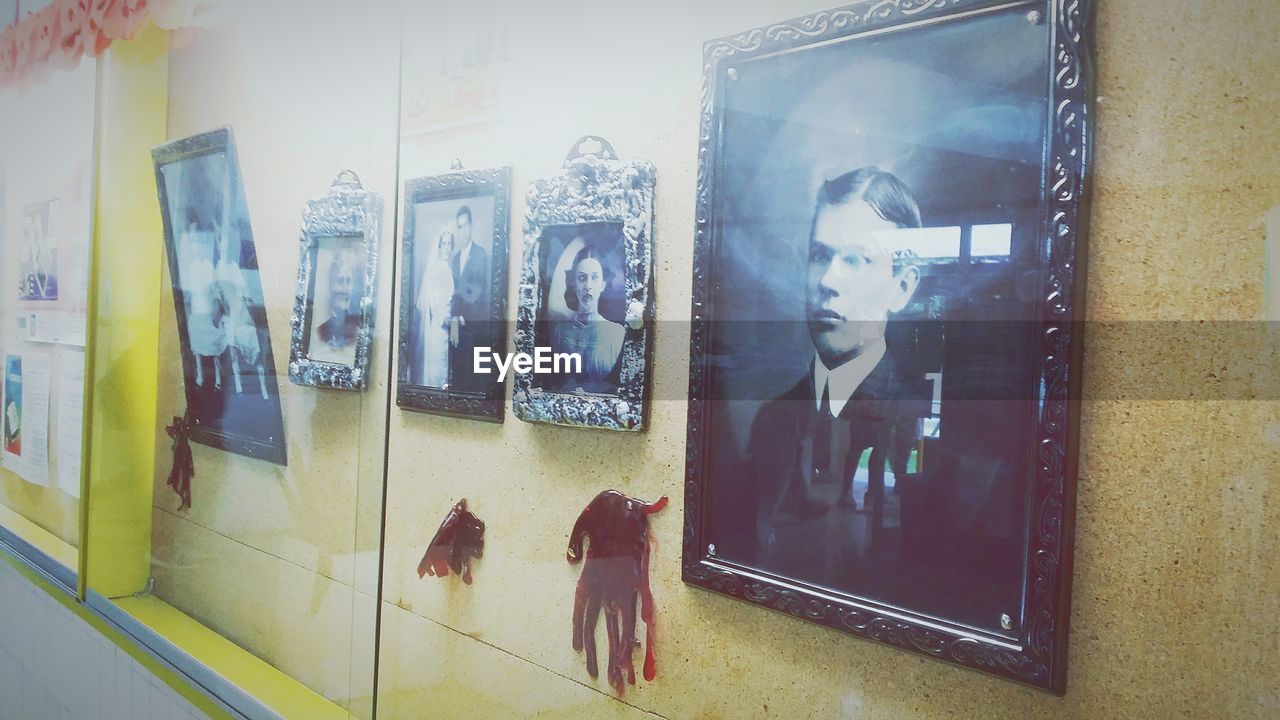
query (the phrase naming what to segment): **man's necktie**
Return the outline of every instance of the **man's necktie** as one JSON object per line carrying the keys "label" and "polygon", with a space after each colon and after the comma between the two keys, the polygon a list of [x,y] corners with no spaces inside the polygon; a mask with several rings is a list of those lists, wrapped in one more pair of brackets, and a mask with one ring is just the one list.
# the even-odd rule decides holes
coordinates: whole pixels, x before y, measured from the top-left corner
{"label": "man's necktie", "polygon": [[825,383],[820,404],[817,410],[814,426],[813,459],[813,467],[815,480],[822,482],[829,482],[834,480],[830,475],[830,464],[833,417],[830,410],[829,383]]}

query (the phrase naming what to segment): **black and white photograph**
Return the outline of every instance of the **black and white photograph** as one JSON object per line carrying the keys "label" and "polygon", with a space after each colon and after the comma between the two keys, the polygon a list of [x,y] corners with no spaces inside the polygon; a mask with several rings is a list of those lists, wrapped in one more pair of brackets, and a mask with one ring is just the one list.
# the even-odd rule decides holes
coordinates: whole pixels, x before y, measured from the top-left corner
{"label": "black and white photograph", "polygon": [[475,351],[506,352],[505,314],[509,168],[464,172],[411,180],[407,183],[403,244],[398,404],[404,408],[501,422],[503,389],[496,373],[475,373]]}
{"label": "black and white photograph", "polygon": [[153,151],[160,196],[183,363],[186,395],[193,426],[192,439],[203,444],[285,465],[286,455],[278,388],[256,251],[229,129],[172,142]]}
{"label": "black and white photograph", "polygon": [[364,295],[364,243],[361,237],[322,237],[317,240],[315,267],[317,271],[312,278],[313,307],[307,345],[309,358],[317,361],[345,365],[355,365],[357,341],[362,319],[361,300]]}
{"label": "black and white photograph", "polygon": [[542,352],[548,363],[516,370],[512,406],[521,421],[637,433],[645,428],[648,411],[649,378],[653,347],[653,225],[656,167],[641,158],[621,158],[608,141],[593,134],[575,140],[558,172],[532,181],[527,197],[515,351],[530,357]]}
{"label": "black and white photograph", "polygon": [[544,230],[542,248],[546,255],[540,279],[537,346],[549,348],[552,353],[575,356],[578,361],[564,372],[533,375],[534,387],[561,391],[617,394],[623,345],[626,334],[626,300],[622,232],[620,224],[602,224],[554,227]]}
{"label": "black and white photograph", "polygon": [[[715,91],[704,110],[706,162],[695,293],[691,366],[690,478],[694,485],[685,550],[685,580],[786,611],[797,599],[825,603],[809,619],[878,639],[874,621],[920,623],[918,651],[980,666],[925,628],[945,628],[956,640],[1007,648],[1043,629],[1047,598],[1030,596],[1035,542],[1063,524],[1060,515],[1044,528],[1045,492],[1036,480],[1046,436],[1067,447],[1066,420],[1048,422],[1045,374],[1063,353],[1046,349],[1045,306],[1055,301],[1047,288],[1055,263],[1074,265],[1073,245],[1042,255],[1054,209],[1045,146],[1083,140],[1078,129],[1053,139],[1049,6],[1027,2],[919,24],[895,10],[875,17],[853,7],[773,26],[760,44],[758,31],[706,44]],[[1023,657],[1007,673],[1048,686],[1043,665]],[[859,23],[891,30],[859,37]]]}

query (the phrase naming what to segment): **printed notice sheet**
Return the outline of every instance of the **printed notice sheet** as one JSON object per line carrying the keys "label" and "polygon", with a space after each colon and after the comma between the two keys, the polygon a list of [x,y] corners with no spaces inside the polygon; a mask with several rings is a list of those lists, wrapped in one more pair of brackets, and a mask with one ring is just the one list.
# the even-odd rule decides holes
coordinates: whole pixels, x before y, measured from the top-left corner
{"label": "printed notice sheet", "polygon": [[56,413],[56,472],[58,488],[79,499],[81,486],[81,460],[83,417],[84,371],[85,357],[83,349],[62,347],[57,351],[58,393]]}

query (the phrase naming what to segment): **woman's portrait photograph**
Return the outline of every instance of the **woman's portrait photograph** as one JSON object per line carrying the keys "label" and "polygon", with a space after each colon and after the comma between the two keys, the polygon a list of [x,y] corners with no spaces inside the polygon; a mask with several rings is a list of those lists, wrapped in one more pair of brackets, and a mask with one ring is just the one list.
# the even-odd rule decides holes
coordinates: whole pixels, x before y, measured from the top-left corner
{"label": "woman's portrait photograph", "polygon": [[625,320],[626,304],[622,232],[618,224],[601,223],[592,225],[551,227],[544,230],[542,246],[547,256],[541,279],[537,345],[550,348],[552,352],[577,355],[581,359],[579,372],[551,375],[534,375],[534,387],[565,392],[616,394],[619,384],[619,364],[626,332]]}
{"label": "woman's portrait photograph", "polygon": [[529,185],[524,226],[524,248],[514,342],[516,351],[531,358],[540,353],[548,363],[516,370],[511,407],[521,421],[626,432],[643,431],[647,419],[650,369],[652,363],[653,273],[653,215],[656,167],[646,159],[621,157],[606,138],[590,134],[575,141],[557,172],[533,180]]}

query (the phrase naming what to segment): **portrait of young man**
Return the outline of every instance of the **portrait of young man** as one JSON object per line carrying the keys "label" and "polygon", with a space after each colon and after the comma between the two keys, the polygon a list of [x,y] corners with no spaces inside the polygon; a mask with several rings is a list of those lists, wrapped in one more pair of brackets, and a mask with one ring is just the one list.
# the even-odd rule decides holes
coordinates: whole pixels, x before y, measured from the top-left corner
{"label": "portrait of young man", "polygon": [[[736,62],[717,105],[723,125],[715,132],[707,208],[705,301],[694,311],[706,319],[704,343],[691,345],[702,374],[690,388],[703,394],[704,424],[690,433],[704,452],[693,469],[702,486],[700,551],[764,578],[778,578],[801,591],[877,603],[1004,634],[1024,595],[1027,539],[1034,517],[1028,505],[1041,464],[1036,443],[1038,382],[1044,234],[1041,178],[1046,127],[1044,28],[1014,10],[995,12],[965,30],[940,28],[923,44],[902,33]],[[1016,37],[1026,62],[1006,64],[952,62],[979,40],[1003,43]]]}
{"label": "portrait of young man", "polygon": [[[894,314],[906,308],[921,279],[902,229],[921,227],[920,209],[909,188],[892,173],[865,166],[822,183],[816,199],[809,241],[805,291],[805,320],[812,349],[808,370],[788,391],[762,406],[752,425],[748,447],[755,532],[755,557],[764,564],[792,565],[803,560],[815,544],[831,547],[846,561],[866,551],[864,535],[840,530],[851,523],[848,514],[862,510],[879,521],[886,503],[885,468],[890,465],[898,479],[906,474],[907,457],[919,439],[920,418],[927,410],[919,383],[905,380],[887,346],[886,329]],[[860,466],[865,468],[866,490],[855,494],[854,479]]]}

